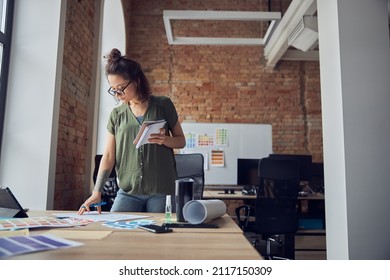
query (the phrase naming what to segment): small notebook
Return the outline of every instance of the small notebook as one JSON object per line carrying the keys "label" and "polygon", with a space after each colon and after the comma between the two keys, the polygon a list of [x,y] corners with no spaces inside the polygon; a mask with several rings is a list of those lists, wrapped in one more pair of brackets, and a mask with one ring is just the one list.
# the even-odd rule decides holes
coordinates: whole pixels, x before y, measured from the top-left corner
{"label": "small notebook", "polygon": [[26,212],[22,207],[16,198],[8,187],[5,187],[1,186],[0,189],[0,218],[23,218],[28,217],[27,213]]}
{"label": "small notebook", "polygon": [[137,149],[142,145],[150,143],[148,140],[151,134],[156,134],[160,133],[160,129],[163,128],[166,122],[165,120],[159,120],[155,121],[144,121],[133,143],[134,144],[135,144]]}

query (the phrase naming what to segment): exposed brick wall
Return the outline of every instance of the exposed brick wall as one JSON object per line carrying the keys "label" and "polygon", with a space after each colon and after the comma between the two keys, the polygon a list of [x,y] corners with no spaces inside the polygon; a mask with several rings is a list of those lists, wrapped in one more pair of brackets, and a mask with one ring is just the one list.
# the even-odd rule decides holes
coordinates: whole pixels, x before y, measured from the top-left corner
{"label": "exposed brick wall", "polygon": [[[152,85],[154,94],[170,96],[176,105],[181,121],[189,120],[198,122],[261,123],[271,124],[273,131],[273,151],[279,153],[311,153],[314,161],[322,161],[322,133],[319,67],[319,62],[301,62],[281,61],[274,70],[265,70],[263,48],[258,46],[198,46],[168,45],[163,22],[163,10],[216,10],[267,11],[268,1],[251,0],[243,1],[234,0],[164,1],[151,0],[147,1],[130,1],[122,0],[126,17],[127,48],[126,53],[143,65]],[[229,22],[223,30],[220,24],[215,24],[215,36],[222,36],[242,34],[242,37],[251,36],[257,32],[262,37],[263,25],[245,23],[246,30],[242,30],[242,24],[231,25]],[[210,35],[214,23],[182,22],[172,26],[181,34]],[[275,11],[286,10],[290,1],[272,1],[271,9]]]}
{"label": "exposed brick wall", "polygon": [[83,193],[86,183],[86,167],[88,120],[88,104],[90,96],[91,83],[93,67],[93,53],[95,2],[94,0],[68,0],[66,18],[63,65],[58,140],[56,173],[55,188],[54,209],[69,210],[79,209],[78,208],[84,200]]}

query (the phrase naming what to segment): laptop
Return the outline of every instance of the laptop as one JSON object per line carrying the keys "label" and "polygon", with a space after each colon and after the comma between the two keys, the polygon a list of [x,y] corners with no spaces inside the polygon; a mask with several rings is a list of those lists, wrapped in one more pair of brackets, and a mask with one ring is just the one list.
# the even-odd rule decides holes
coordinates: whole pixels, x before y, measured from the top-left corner
{"label": "laptop", "polygon": [[5,187],[1,186],[0,189],[0,218],[23,218],[28,217],[27,212],[26,214],[26,209],[23,209],[19,202],[18,202],[16,198],[8,187]]}

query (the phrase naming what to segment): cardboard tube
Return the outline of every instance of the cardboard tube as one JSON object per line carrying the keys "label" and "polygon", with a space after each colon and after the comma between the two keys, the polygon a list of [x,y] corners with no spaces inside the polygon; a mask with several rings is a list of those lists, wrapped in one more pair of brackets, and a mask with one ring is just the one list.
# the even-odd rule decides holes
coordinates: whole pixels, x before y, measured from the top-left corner
{"label": "cardboard tube", "polygon": [[213,220],[220,217],[226,213],[226,204],[221,200],[216,199],[214,200],[192,200],[186,203],[183,208],[183,214],[184,218],[188,223],[193,224],[199,224]]}

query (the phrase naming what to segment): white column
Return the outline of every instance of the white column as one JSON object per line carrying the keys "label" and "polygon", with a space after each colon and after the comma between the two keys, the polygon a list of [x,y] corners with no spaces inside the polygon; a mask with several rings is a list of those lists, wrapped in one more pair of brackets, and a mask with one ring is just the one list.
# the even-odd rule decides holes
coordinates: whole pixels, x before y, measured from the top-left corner
{"label": "white column", "polygon": [[0,184],[11,188],[15,195],[20,201],[23,207],[40,210],[53,208],[53,204],[59,108],[62,68],[64,28],[67,1],[36,0],[34,1],[15,1],[15,8],[7,98],[0,170]]}
{"label": "white column", "polygon": [[122,7],[121,0],[109,0],[104,3],[102,32],[101,39],[101,50],[100,67],[101,71],[100,82],[100,92],[99,115],[98,123],[97,154],[101,154],[103,153],[107,132],[107,125],[110,112],[116,106],[116,102],[114,101],[113,97],[109,95],[107,91],[109,87],[105,74],[105,64],[106,62],[103,56],[108,54],[112,48],[116,48],[120,50],[124,56],[126,49],[126,42],[125,21],[123,16],[124,12]]}
{"label": "white column", "polygon": [[388,216],[390,211],[389,163],[390,155],[390,112],[388,108],[390,103],[390,58],[388,12],[388,0],[317,0],[319,28],[320,62],[324,151],[326,208],[327,259],[390,259],[390,225]]}

